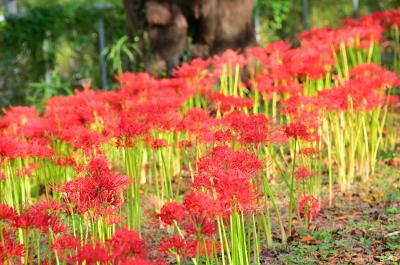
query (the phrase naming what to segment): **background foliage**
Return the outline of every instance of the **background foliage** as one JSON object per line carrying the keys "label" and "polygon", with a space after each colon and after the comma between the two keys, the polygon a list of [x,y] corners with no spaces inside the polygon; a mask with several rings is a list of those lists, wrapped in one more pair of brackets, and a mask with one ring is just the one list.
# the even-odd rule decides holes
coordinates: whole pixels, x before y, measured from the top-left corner
{"label": "background foliage", "polygon": [[[101,1],[85,0],[18,0],[19,11],[17,15],[6,16],[6,20],[0,23],[0,108],[12,104],[36,104],[50,95],[67,93],[66,87],[75,88],[83,81],[91,81],[94,87],[100,87],[100,65],[99,60],[100,54],[104,54],[108,60],[108,74],[109,80],[113,80],[114,74],[125,70],[136,70],[141,69],[138,56],[137,38],[133,40],[127,39],[125,31],[125,25],[126,17],[121,0],[105,0]],[[296,33],[303,31],[303,0],[258,0],[255,12],[259,16],[260,26],[259,33],[261,37],[261,43],[282,39],[295,41]],[[309,0],[309,25],[313,27],[334,26],[339,24],[341,19],[353,16],[352,0]],[[379,10],[398,8],[400,4],[400,0],[366,0],[360,2],[359,15],[363,15]],[[105,23],[107,50],[99,51],[98,36],[98,18],[103,16]],[[4,6],[0,6],[0,14],[5,12]]]}
{"label": "background foliage", "polygon": [[[75,87],[83,80],[90,79],[97,85],[100,78],[100,73],[98,35],[98,20],[100,16],[104,17],[107,43],[124,35],[125,14],[121,4],[116,1],[109,7],[99,2],[70,0],[71,1],[32,1],[25,3],[23,11],[15,15],[7,16],[5,22],[0,25],[0,105],[27,103],[28,93],[39,83],[44,82],[47,68],[50,75],[49,82],[59,79],[67,86]],[[53,86],[58,86],[56,81]],[[59,74],[59,78],[53,77]],[[37,84],[32,87],[32,83]]]}
{"label": "background foliage", "polygon": [[[260,14],[262,42],[266,42],[280,39],[293,40],[296,34],[304,30],[303,17],[303,0],[257,0],[256,13]],[[353,0],[308,0],[308,15],[309,27],[335,27],[339,26],[342,19],[353,16]],[[359,16],[367,15],[372,12],[391,9],[395,9],[400,7],[400,0],[359,0],[359,7],[358,12]]]}

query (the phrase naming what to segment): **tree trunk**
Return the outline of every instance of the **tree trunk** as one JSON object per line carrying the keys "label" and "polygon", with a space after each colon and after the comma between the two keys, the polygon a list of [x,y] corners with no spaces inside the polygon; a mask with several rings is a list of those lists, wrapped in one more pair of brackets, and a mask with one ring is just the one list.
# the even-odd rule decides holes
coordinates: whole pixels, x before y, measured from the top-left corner
{"label": "tree trunk", "polygon": [[128,17],[126,25],[127,29],[128,35],[133,36],[135,36],[140,35],[144,28],[144,22],[145,22],[143,13],[144,5],[145,0],[123,0],[124,5],[127,16]]}
{"label": "tree trunk", "polygon": [[[174,67],[178,65],[181,57],[187,47],[187,40],[188,36],[192,36],[192,50],[195,57],[199,56],[206,57],[219,53],[229,48],[237,50],[242,49],[255,43],[255,32],[252,17],[253,8],[256,0],[140,0],[124,0],[125,7],[128,15],[129,23],[132,28],[139,28],[145,32],[148,36],[156,57],[163,61],[169,71]],[[140,14],[140,10],[144,10],[144,15]]]}

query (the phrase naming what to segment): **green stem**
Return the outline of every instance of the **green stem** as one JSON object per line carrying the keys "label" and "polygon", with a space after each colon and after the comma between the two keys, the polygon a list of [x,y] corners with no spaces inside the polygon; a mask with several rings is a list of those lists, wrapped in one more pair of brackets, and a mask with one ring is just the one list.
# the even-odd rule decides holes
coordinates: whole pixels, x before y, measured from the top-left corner
{"label": "green stem", "polygon": [[292,167],[292,171],[290,183],[290,193],[289,212],[288,231],[288,236],[290,237],[292,234],[292,224],[293,216],[294,196],[294,179],[296,162],[297,150],[297,137],[295,137],[294,144],[294,153]]}

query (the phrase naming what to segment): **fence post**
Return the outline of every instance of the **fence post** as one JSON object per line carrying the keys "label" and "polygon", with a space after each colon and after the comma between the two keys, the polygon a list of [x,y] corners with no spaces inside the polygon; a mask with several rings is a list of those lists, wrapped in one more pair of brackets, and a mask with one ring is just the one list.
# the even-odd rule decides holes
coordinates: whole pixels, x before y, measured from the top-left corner
{"label": "fence post", "polygon": [[303,22],[304,28],[306,31],[309,27],[308,14],[309,5],[308,0],[303,0]]}
{"label": "fence post", "polygon": [[353,16],[354,18],[358,18],[359,14],[358,15],[359,11],[359,0],[353,0]]}
{"label": "fence post", "polygon": [[50,35],[51,35],[50,31],[46,31],[44,40],[43,41],[43,49],[45,65],[45,82],[48,84],[52,83],[51,82],[51,72],[49,61],[50,42]]}
{"label": "fence post", "polygon": [[7,14],[17,14],[17,4],[16,0],[4,0],[4,6],[5,4]]}
{"label": "fence post", "polygon": [[99,45],[100,55],[101,75],[101,84],[103,89],[106,89],[107,87],[107,63],[103,52],[106,46],[105,39],[104,20],[102,16],[100,16],[98,21],[99,33]]}

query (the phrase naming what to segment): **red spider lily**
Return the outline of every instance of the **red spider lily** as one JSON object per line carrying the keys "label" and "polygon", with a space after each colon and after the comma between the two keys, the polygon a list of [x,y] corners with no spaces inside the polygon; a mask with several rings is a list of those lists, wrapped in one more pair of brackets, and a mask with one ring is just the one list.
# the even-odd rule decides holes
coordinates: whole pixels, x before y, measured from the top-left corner
{"label": "red spider lily", "polygon": [[[285,84],[277,85],[275,89],[275,91],[280,93],[283,94],[288,94],[294,96],[302,95],[304,90],[303,85],[295,81],[289,81],[293,79],[288,79],[290,80],[284,83]],[[292,78],[291,76],[290,78]]]}
{"label": "red spider lily", "polygon": [[278,55],[282,54],[288,50],[289,49],[290,49],[291,44],[287,42],[283,41],[279,40],[281,41],[277,41],[269,43],[264,47],[265,51],[269,54],[273,54]]}
{"label": "red spider lily", "polygon": [[26,152],[26,157],[44,158],[51,159],[55,155],[55,151],[50,147],[50,144],[46,139],[42,138],[35,138],[35,139],[31,141],[27,144],[25,152]]}
{"label": "red spider lily", "polygon": [[60,219],[58,214],[61,209],[61,205],[55,201],[51,201],[43,200],[40,201],[29,209],[29,214],[35,217],[34,225],[44,233],[50,232],[50,228],[53,233],[59,233],[64,232],[65,228]]}
{"label": "red spider lily", "polygon": [[399,103],[400,103],[400,98],[397,96],[389,95],[387,99],[389,105],[395,105]]}
{"label": "red spider lily", "polygon": [[[191,134],[198,137],[203,141],[210,142],[213,140],[212,133],[211,129],[216,125],[216,120],[211,117],[206,110],[195,108],[191,108],[193,109],[188,110],[182,120],[180,126],[187,130]],[[210,137],[212,140],[207,141]]]}
{"label": "red spider lily", "polygon": [[[291,44],[281,41],[269,43],[265,48],[252,48],[248,50],[249,57],[254,58],[257,62],[262,63],[257,65],[261,70],[262,75],[267,75],[271,77],[271,80],[282,82],[289,82],[293,77],[287,66],[287,64],[284,60],[285,53],[289,51]],[[270,81],[265,80],[267,85]]]}
{"label": "red spider lily", "polygon": [[35,163],[31,163],[26,167],[21,169],[21,172],[17,172],[17,176],[19,174],[22,176],[27,176],[32,177],[33,171],[37,169],[38,169],[38,165]]}
{"label": "red spider lily", "polygon": [[84,164],[75,164],[74,167],[74,169],[77,174],[80,174],[84,172],[85,170],[86,165]]}
{"label": "red spider lily", "polygon": [[217,207],[222,214],[240,210],[245,211],[250,211],[256,208],[256,199],[258,195],[255,188],[252,183],[253,179],[258,173],[261,167],[261,162],[252,154],[241,152],[235,152],[226,147],[218,147],[213,150],[211,157],[202,158],[198,165],[198,172],[195,178],[193,185],[196,189],[205,188],[216,198]]}
{"label": "red spider lily", "polygon": [[271,143],[276,143],[280,144],[287,143],[289,139],[289,138],[285,132],[286,131],[282,128],[275,128],[269,133],[268,138],[268,142]]}
{"label": "red spider lily", "polygon": [[11,107],[7,110],[3,108],[3,115],[0,122],[0,127],[3,131],[5,127],[6,128],[9,128],[10,126],[15,127],[20,127],[27,123],[29,120],[34,119],[39,117],[39,114],[35,107],[31,106],[32,107],[22,106],[18,106],[16,107]]}
{"label": "red spider lily", "polygon": [[178,236],[172,236],[174,237],[164,238],[160,244],[159,250],[164,253],[171,255],[171,254],[176,255],[182,256],[185,255],[186,257],[186,253],[188,249],[188,245],[186,241],[182,237]]}
{"label": "red spider lily", "polygon": [[34,215],[33,217],[29,212],[27,213],[23,213],[15,216],[13,221],[14,221],[13,225],[17,228],[21,228],[25,229],[26,234],[30,228],[33,228],[36,222],[35,219]]}
{"label": "red spider lily", "polygon": [[1,137],[0,135],[0,155],[2,159],[7,159],[5,158],[13,159],[17,157],[24,157],[25,155],[25,148],[23,148],[27,145],[23,142],[13,137]]}
{"label": "red spider lily", "polygon": [[124,217],[125,216],[121,215],[120,209],[115,207],[109,207],[105,210],[105,214],[107,217],[107,225],[111,226],[117,224],[121,223],[124,219]]}
{"label": "red spider lily", "polygon": [[122,264],[122,261],[134,257],[143,257],[146,252],[145,247],[145,243],[135,231],[131,231],[125,228],[120,229],[114,234],[112,239],[108,243],[111,249],[111,254],[110,258],[113,264]]}
{"label": "red spider lily", "polygon": [[244,67],[244,66],[247,62],[246,58],[242,55],[230,49],[228,49],[220,55],[215,56],[212,60],[212,64],[215,68],[214,73],[216,76],[220,76],[223,67],[227,65],[229,65],[234,68],[237,64],[240,68]]}
{"label": "red spider lily", "polygon": [[257,66],[260,66],[267,65],[269,61],[269,56],[263,47],[255,46],[253,47],[246,48],[245,53],[246,55],[249,60],[249,65],[251,66],[254,62],[258,63]]}
{"label": "red spider lily", "polygon": [[307,195],[300,199],[299,204],[300,214],[303,216],[307,216],[308,220],[312,220],[318,213],[320,210],[320,204],[318,200],[312,196],[311,195]]}
{"label": "red spider lily", "polygon": [[46,233],[50,231],[50,228],[53,233],[59,233],[64,232],[65,228],[60,219],[57,211],[60,209],[60,205],[54,201],[48,201],[42,200],[28,209],[25,213],[15,216],[14,221],[14,226],[18,228],[22,228],[26,230],[26,231],[31,228],[35,228],[39,229],[42,233]]}
{"label": "red spider lily", "polygon": [[189,216],[190,219],[188,223],[184,225],[185,232],[189,234],[190,235],[196,235],[196,236],[200,234],[203,235],[212,235],[216,233],[217,231],[217,226],[214,220],[208,217],[204,217],[202,220],[197,218],[193,218],[193,216]]}
{"label": "red spider lily", "polygon": [[87,90],[82,92],[77,91],[74,95],[67,97],[54,97],[49,100],[47,104],[47,108],[44,117],[49,123],[53,125],[53,128],[49,128],[52,133],[56,134],[60,132],[60,129],[67,129],[73,127],[78,127],[97,122],[99,117],[106,116],[110,113],[110,106],[107,102],[107,94],[97,91],[91,90]]}
{"label": "red spider lily", "polygon": [[173,74],[174,76],[182,78],[187,78],[192,79],[199,78],[207,73],[207,69],[209,65],[209,61],[201,58],[197,58],[191,61],[192,62],[182,64],[181,66],[175,69],[174,68]]}
{"label": "red spider lily", "polygon": [[204,219],[208,217],[214,217],[217,212],[216,203],[214,199],[208,195],[202,192],[197,192],[193,191],[184,197],[183,205],[188,213],[194,220],[195,224],[202,224]]}
{"label": "red spider lily", "polygon": [[263,73],[250,80],[250,85],[252,89],[257,91],[265,95],[267,95],[267,99],[270,99],[272,96],[272,92],[276,91],[276,87],[274,85],[274,81],[271,75],[267,73]]}
{"label": "red spider lily", "polygon": [[199,178],[204,177],[212,177],[212,175],[222,170],[234,169],[238,169],[246,175],[248,179],[254,178],[258,173],[261,168],[262,163],[257,158],[254,154],[243,152],[236,151],[232,151],[229,147],[224,146],[214,147],[210,157],[204,157],[198,162]]}
{"label": "red spider lily", "polygon": [[76,238],[68,235],[64,235],[55,240],[54,245],[53,243],[53,248],[61,259],[69,263],[73,263],[75,259],[77,249],[80,247],[80,243],[79,239]]}
{"label": "red spider lily", "polygon": [[217,103],[218,105],[219,110],[224,111],[224,112],[229,111],[233,109],[250,108],[252,108],[253,104],[253,100],[249,98],[244,97],[240,97],[228,96],[221,93],[215,92],[214,93],[210,93],[210,101],[213,102]]}
{"label": "red spider lily", "polygon": [[[205,244],[197,240],[190,240],[184,239],[178,235],[173,237],[165,238],[161,243],[159,249],[162,252],[174,256],[176,255],[185,258],[189,257],[194,258],[199,254],[203,256],[207,255],[211,255],[213,251],[211,240],[205,240]],[[217,246],[217,250],[219,250],[220,246]]]}
{"label": "red spider lily", "polygon": [[329,68],[334,65],[335,62],[331,51],[332,50],[325,46],[310,46],[310,47],[294,49],[287,51],[284,55],[283,60],[288,68],[287,71],[294,77],[305,77],[309,79],[314,80],[324,77],[325,74],[329,72]]}
{"label": "red spider lily", "polygon": [[33,130],[34,132],[28,132],[25,128],[34,129],[31,125],[35,124],[40,124],[41,118],[40,120],[39,114],[35,108],[36,107],[25,107],[19,106],[21,107],[12,107],[7,110],[3,110],[4,116],[0,120],[0,129],[3,135],[18,135],[35,136],[35,133],[38,130]]}
{"label": "red spider lily", "polygon": [[105,214],[108,208],[119,207],[121,203],[121,192],[129,185],[128,177],[114,174],[108,167],[108,161],[104,158],[94,158],[89,164],[88,168],[91,174],[87,176],[74,179],[65,184],[62,190],[65,192],[66,209],[69,213],[69,207],[71,206],[80,213],[83,213],[89,210],[94,210],[96,214]]}
{"label": "red spider lily", "polygon": [[377,20],[386,28],[397,25],[400,25],[400,9],[395,9],[397,10],[388,10],[380,12],[376,12],[372,14],[372,17]]}
{"label": "red spider lily", "polygon": [[284,113],[288,115],[293,118],[300,119],[304,120],[305,115],[313,114],[313,119],[319,120],[319,116],[321,107],[322,107],[322,103],[318,100],[318,98],[312,96],[292,95],[290,98],[284,101]]}
{"label": "red spider lily", "polygon": [[384,95],[380,95],[375,91],[369,91],[368,93],[362,83],[353,81],[352,80],[347,82],[343,88],[345,96],[347,94],[347,110],[351,110],[351,109],[359,111],[364,110],[370,110],[379,107],[383,105],[385,101]]}
{"label": "red spider lily", "polygon": [[249,56],[262,63],[262,65],[268,68],[276,68],[277,66],[282,64],[282,55],[289,50],[291,45],[289,43],[282,41],[275,41],[277,42],[272,42],[267,44],[264,48],[258,47],[247,48],[246,52]]}
{"label": "red spider lily", "polygon": [[74,166],[76,165],[76,161],[71,157],[61,157],[56,160],[56,164],[61,167],[68,166]]}
{"label": "red spider lily", "polygon": [[179,140],[178,147],[181,148],[188,148],[192,146],[192,142],[189,140],[181,140],[180,142]]}
{"label": "red spider lily", "polygon": [[76,238],[68,235],[65,235],[60,237],[56,240],[55,241],[53,245],[53,248],[59,251],[71,250],[72,249],[77,249],[80,245],[79,239]]}
{"label": "red spider lily", "polygon": [[110,174],[112,173],[109,167],[109,165],[107,159],[103,157],[94,157],[89,163],[87,166],[87,168],[91,175],[95,177],[99,177],[103,174]]}
{"label": "red spider lily", "polygon": [[[183,100],[177,99],[172,97],[165,101],[156,102],[146,101],[145,103],[127,108],[125,115],[137,116],[139,123],[145,124],[145,128],[161,128],[164,130],[171,130],[174,128],[178,115],[176,111],[183,104]],[[168,97],[168,95],[164,95],[160,97]],[[156,99],[160,96],[155,95]]]}
{"label": "red spider lily", "polygon": [[341,86],[336,88],[319,92],[318,98],[328,111],[338,111],[349,110],[350,106],[354,110],[369,110],[381,106],[385,100],[385,95],[381,92],[388,88],[397,86],[399,84],[399,80],[395,73],[383,69],[373,64],[362,64],[352,69],[350,72],[351,79]]}
{"label": "red spider lily", "polygon": [[[309,142],[315,142],[319,141],[319,135],[317,131],[316,125],[312,125],[315,126],[314,128],[308,124],[304,122],[293,122],[285,127],[285,134],[289,137],[291,137]],[[311,119],[306,116],[305,115],[305,120],[308,120]]]}
{"label": "red spider lily", "polygon": [[47,139],[50,135],[49,131],[50,133],[52,126],[50,122],[45,119],[41,117],[36,117],[38,118],[29,119],[24,126],[20,129],[18,134],[22,137],[25,137],[29,139],[42,139],[46,138]]}
{"label": "red spider lily", "polygon": [[305,167],[304,166],[300,167],[296,170],[295,174],[295,178],[298,180],[303,181],[309,178],[314,175]]}
{"label": "red spider lily", "polygon": [[[398,74],[371,63],[356,64],[368,57],[368,61],[375,61],[381,46],[387,45],[381,34],[386,30],[392,35],[400,24],[400,10],[377,12],[365,18],[344,20],[342,28],[311,30],[300,35],[301,44],[295,48],[283,41],[271,43],[264,47],[248,48],[245,55],[230,50],[209,60],[197,59],[183,65],[174,71],[174,77],[157,79],[145,73],[125,73],[117,77],[121,89],[108,92],[92,90],[88,85],[71,96],[50,98],[43,116],[32,107],[13,107],[4,111],[4,116],[0,118],[0,192],[5,192],[7,199],[1,193],[0,199],[12,205],[36,202],[22,210],[0,203],[0,263],[14,264],[35,262],[36,257],[52,261],[52,255],[56,254],[63,264],[165,264],[151,255],[147,256],[145,242],[136,232],[120,227],[125,224],[125,215],[137,217],[131,211],[141,212],[140,205],[136,205],[136,197],[154,191],[150,186],[129,193],[130,204],[125,208],[123,204],[129,182],[127,177],[118,175],[119,168],[138,161],[118,161],[129,156],[114,147],[138,147],[127,151],[140,152],[141,173],[152,176],[149,185],[153,183],[154,173],[167,171],[167,175],[175,175],[183,167],[184,173],[195,170],[189,192],[183,198],[182,205],[175,202],[164,205],[157,216],[158,229],[160,220],[166,225],[177,223],[178,227],[169,227],[168,232],[179,232],[179,236],[164,239],[158,250],[185,258],[201,256],[210,264],[224,255],[229,264],[240,263],[233,258],[258,256],[252,244],[265,227],[267,243],[273,239],[268,230],[279,215],[273,202],[277,178],[261,178],[260,172],[266,160],[272,160],[275,167],[265,172],[267,177],[274,177],[280,169],[279,152],[286,157],[288,140],[294,170],[299,161],[295,159],[297,154],[310,157],[299,157],[303,165],[323,166],[328,152],[329,183],[341,182],[342,174],[336,179],[332,177],[333,172],[343,173],[344,178],[357,179],[364,171],[372,176],[373,165],[381,143],[390,146],[391,128],[384,125],[392,118],[386,105],[394,103],[399,99],[389,95],[392,88],[400,85]],[[245,84],[239,83],[240,97],[225,94],[225,81],[236,83],[236,66],[249,69],[251,79]],[[308,222],[318,214],[320,202],[309,194],[299,200],[299,212]],[[310,167],[298,167],[291,177],[304,182],[304,192],[310,187],[316,194],[323,183],[305,182],[314,175]],[[264,201],[259,199],[261,186],[269,193],[269,183],[272,191],[264,197],[276,213],[276,219],[258,215]],[[60,200],[56,190],[61,192],[61,205],[53,201],[41,200],[36,196],[49,182],[64,186],[60,189],[46,189],[46,195]],[[166,148],[171,152],[159,159],[153,159],[150,149]],[[291,184],[289,212],[293,214],[295,181]],[[263,111],[269,115],[271,108],[273,115],[272,123],[263,115],[253,115],[247,113]],[[53,249],[43,256],[47,239],[54,240]],[[14,242],[16,238],[25,242],[26,257],[18,260],[24,253],[24,247]],[[190,161],[210,150],[209,155],[197,160],[195,167]],[[116,169],[111,169],[109,161],[100,155],[109,155]],[[284,225],[279,221],[282,232],[282,241],[286,240]],[[42,245],[39,250],[30,245],[34,242]],[[292,139],[302,140],[293,148]],[[223,252],[215,256],[220,247],[218,243],[222,244]],[[310,146],[320,148],[329,146],[325,152]],[[390,46],[396,56],[395,42]],[[291,215],[288,234],[292,231]],[[179,186],[179,179],[170,184]],[[80,239],[70,236],[73,231]],[[225,76],[218,82],[223,70]],[[101,239],[103,243],[96,243],[96,238]],[[191,108],[194,104],[202,108]],[[48,234],[39,237],[38,233]]]}
{"label": "red spider lily", "polygon": [[251,143],[255,143],[257,144],[265,142],[267,138],[269,130],[268,128],[269,124],[269,120],[263,115],[252,115],[248,116],[241,112],[236,111],[223,117],[221,123],[233,129],[233,131],[237,134],[238,138],[237,140],[241,142],[246,144]]}
{"label": "red spider lily", "polygon": [[318,94],[318,99],[320,100],[324,107],[324,109],[328,111],[328,112],[333,111],[342,111],[347,109],[348,103],[348,98],[346,97],[346,93],[343,88],[333,88],[333,89],[321,91]]}
{"label": "red spider lily", "polygon": [[4,230],[0,231],[0,233],[2,233],[3,242],[0,241],[0,264],[2,264],[2,262],[7,261],[11,262],[13,257],[17,257],[15,258],[22,257],[24,254],[24,246],[15,242],[11,237],[10,233],[4,229]]}
{"label": "red spider lily", "polygon": [[258,173],[262,165],[261,161],[257,158],[255,154],[251,153],[237,151],[233,151],[233,150],[225,146],[215,147],[210,155],[217,160],[219,160],[215,162],[221,167],[227,168],[235,168],[239,169],[243,172],[250,178],[254,178]]}
{"label": "red spider lily", "polygon": [[344,19],[341,23],[345,26],[360,26],[364,25],[365,26],[378,24],[384,27],[386,30],[392,26],[400,24],[400,20],[399,18],[400,14],[400,10],[398,9],[396,10],[390,10],[375,12],[371,14],[373,15],[363,17],[359,19]]}
{"label": "red spider lily", "polygon": [[364,89],[368,90],[378,90],[385,89],[393,87],[400,85],[400,81],[397,74],[394,72],[386,70],[380,66],[370,63],[364,63],[366,64],[361,64],[355,67],[350,70],[350,77],[354,80],[356,80],[364,85],[369,87]]}
{"label": "red spider lily", "polygon": [[75,150],[76,149],[82,148],[86,154],[90,154],[93,150],[97,153],[101,153],[100,148],[101,144],[106,142],[107,138],[102,134],[97,132],[91,131],[82,126],[75,126],[62,131],[60,138],[74,146]]}
{"label": "red spider lily", "polygon": [[175,221],[180,221],[184,219],[185,217],[185,211],[183,207],[175,202],[171,202],[171,203],[166,204],[161,208],[160,213],[156,215],[161,219],[161,221],[168,225],[172,225],[174,220]]}
{"label": "red spider lily", "polygon": [[76,260],[77,260],[79,264],[83,264],[83,262],[87,262],[85,264],[91,265],[95,265],[99,263],[102,264],[106,264],[106,263],[109,259],[108,255],[107,250],[99,245],[94,246],[91,244],[87,244],[77,250]]}
{"label": "red spider lily", "polygon": [[288,137],[299,138],[306,138],[310,134],[306,125],[305,125],[301,122],[295,122],[290,124],[285,128],[285,132]]}
{"label": "red spider lily", "polygon": [[0,203],[0,220],[11,220],[15,217],[15,213],[13,208],[5,204]]}
{"label": "red spider lily", "polygon": [[339,49],[339,44],[343,43],[346,45],[352,46],[356,44],[356,40],[359,40],[360,45],[358,46],[361,48],[369,48],[371,41],[378,43],[382,38],[383,29],[380,24],[375,23],[368,25],[354,25],[345,28],[334,30],[328,28],[322,29],[315,29],[305,32],[300,35],[302,42],[302,46],[310,46],[314,47],[319,46],[324,46],[328,45],[332,47],[336,50]]}
{"label": "red spider lily", "polygon": [[380,21],[379,21],[371,16],[366,16],[359,19],[351,18],[349,18],[343,19],[341,23],[343,27],[352,27],[367,26],[371,26],[380,25]]}
{"label": "red spider lily", "polygon": [[[177,115],[177,111],[190,97],[192,93],[183,79],[176,79],[168,79],[154,80],[150,83],[153,84],[144,90],[142,88],[138,89],[137,94],[129,97],[122,102],[123,116],[127,115],[127,117],[135,117],[145,124],[147,124],[151,127],[158,127],[169,129],[175,124],[173,122]],[[131,83],[129,89],[133,89],[133,87],[141,84]],[[121,93],[124,93],[125,90],[123,86]]]}
{"label": "red spider lily", "polygon": [[136,120],[131,118],[125,114],[121,119],[119,125],[118,123],[118,128],[116,133],[115,131],[115,136],[120,137],[125,137],[123,136],[131,137],[135,137],[140,136],[146,134],[149,130],[149,125],[137,119]]}
{"label": "red spider lily", "polygon": [[111,175],[101,179],[96,179],[88,177],[84,178],[78,178],[67,183],[63,189],[66,194],[65,202],[67,202],[66,209],[69,213],[69,209],[68,205],[72,204],[74,210],[75,210],[79,213],[83,213],[93,209],[96,214],[103,214],[108,207],[119,207],[120,203],[119,194],[123,188],[120,184],[125,182],[126,178],[114,180]]}
{"label": "red spider lily", "polygon": [[139,93],[151,88],[155,86],[156,80],[152,76],[147,73],[136,73],[138,74],[126,72],[116,78],[118,82],[122,85],[122,89],[121,91],[125,96],[129,96],[139,94]]}
{"label": "red spider lily", "polygon": [[165,139],[153,139],[149,138],[145,140],[150,143],[151,148],[155,149],[159,149],[165,147],[169,146],[168,145],[168,141]]}
{"label": "red spider lily", "polygon": [[306,156],[312,156],[319,153],[319,150],[315,148],[311,147],[307,147],[309,148],[305,148],[301,149],[300,154],[302,154]]}
{"label": "red spider lily", "polygon": [[[208,239],[207,239],[202,242],[200,240],[196,240],[190,241],[189,240],[187,249],[188,253],[188,256],[193,258],[197,256],[199,254],[198,253],[202,256],[206,256],[206,255],[210,256],[214,253],[213,252],[212,240]],[[220,246],[218,243],[215,247],[217,252],[220,251]]]}
{"label": "red spider lily", "polygon": [[257,208],[256,201],[258,194],[255,192],[256,190],[255,186],[249,182],[248,177],[241,170],[237,169],[230,169],[218,172],[217,173],[213,180],[214,182],[214,187],[218,198],[217,202],[222,213],[234,211],[249,211],[253,210]]}
{"label": "red spider lily", "polygon": [[139,257],[135,258],[131,258],[126,260],[121,263],[121,265],[153,265],[158,264],[156,265],[161,265],[166,264],[161,261],[157,261],[157,263],[153,263],[153,262],[147,259]]}
{"label": "red spider lily", "polygon": [[327,46],[328,45],[332,43],[333,36],[335,35],[335,30],[331,28],[325,28],[315,29],[315,28],[301,33],[299,36],[302,42],[302,46],[306,47],[310,45],[312,46],[316,46],[320,44],[320,43],[324,43],[324,40],[329,40],[325,42]]}
{"label": "red spider lily", "polygon": [[218,130],[214,132],[214,137],[213,137],[216,142],[220,142],[224,143],[233,140],[233,138],[232,134],[230,130],[224,130],[226,131],[220,130]]}

